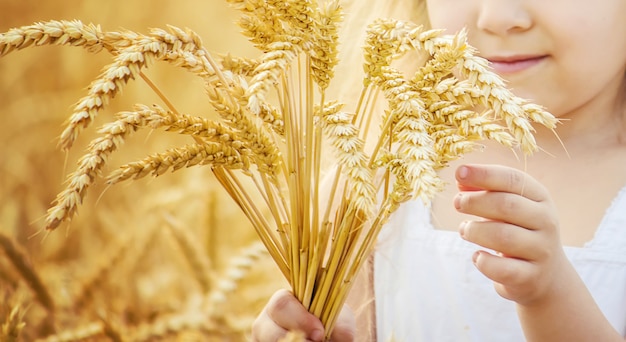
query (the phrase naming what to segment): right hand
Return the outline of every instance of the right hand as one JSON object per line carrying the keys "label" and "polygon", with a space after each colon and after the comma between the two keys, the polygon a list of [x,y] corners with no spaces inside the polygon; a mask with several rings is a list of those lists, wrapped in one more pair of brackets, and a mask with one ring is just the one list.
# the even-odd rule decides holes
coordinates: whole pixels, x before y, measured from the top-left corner
{"label": "right hand", "polygon": [[[309,341],[323,341],[325,334],[323,325],[319,319],[307,311],[292,293],[286,290],[278,290],[271,298],[261,313],[256,319],[252,327],[252,342],[274,342],[279,340],[283,337],[290,331],[301,331]],[[344,305],[335,325],[331,338],[331,342],[350,342],[354,341],[356,326],[354,315],[348,306]]]}

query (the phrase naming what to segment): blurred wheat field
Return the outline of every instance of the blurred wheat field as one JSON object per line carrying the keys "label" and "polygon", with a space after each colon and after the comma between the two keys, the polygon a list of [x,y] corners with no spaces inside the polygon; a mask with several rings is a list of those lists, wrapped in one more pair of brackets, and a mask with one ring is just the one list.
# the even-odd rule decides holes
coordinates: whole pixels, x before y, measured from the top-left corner
{"label": "blurred wheat field", "polygon": [[[49,234],[36,234],[43,226],[43,216],[95,132],[95,128],[88,129],[67,154],[56,147],[57,139],[74,103],[86,93],[86,87],[112,59],[106,52],[91,54],[81,49],[56,46],[45,46],[14,52],[0,59],[0,107],[4,122],[0,133],[0,339],[19,341],[159,341],[234,341],[245,340],[252,320],[275,289],[285,285],[281,275],[258,241],[255,232],[213,177],[209,168],[183,169],[167,176],[108,187],[99,181],[87,196],[77,218]],[[0,31],[45,20],[75,19],[96,24],[109,31],[124,28],[144,33],[150,28],[171,25],[190,28],[199,34],[211,52],[248,56],[255,53],[234,23],[237,14],[223,0],[151,1],[67,1],[1,0],[0,5]],[[181,112],[212,116],[201,82],[180,68],[154,63],[145,72]],[[180,137],[147,132],[136,134],[110,161],[108,169],[179,144]],[[134,80],[99,116],[106,118],[137,103],[148,105],[162,103],[142,80]]]}

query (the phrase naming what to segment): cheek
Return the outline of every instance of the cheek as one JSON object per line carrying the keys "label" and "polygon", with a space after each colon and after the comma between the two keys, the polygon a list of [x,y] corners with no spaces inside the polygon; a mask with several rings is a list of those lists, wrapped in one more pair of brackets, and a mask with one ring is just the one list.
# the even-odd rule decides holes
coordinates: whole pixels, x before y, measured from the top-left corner
{"label": "cheek", "polygon": [[[562,52],[557,54],[560,64],[556,65],[552,74],[547,72],[546,76],[553,75],[544,82],[551,85],[553,89],[544,89],[536,92],[546,97],[546,102],[553,101],[546,106],[552,106],[551,110],[556,113],[568,112],[585,103],[603,95],[617,96],[615,92],[626,86],[625,80],[626,66],[626,34],[618,38],[614,30],[595,31],[593,37],[582,38],[585,32],[579,32],[580,43],[573,42],[568,46],[558,49]],[[601,39],[596,37],[605,37],[613,35],[615,40],[612,44],[610,39]],[[544,94],[559,94],[556,99]],[[537,88],[541,90],[542,84],[537,84]]]}

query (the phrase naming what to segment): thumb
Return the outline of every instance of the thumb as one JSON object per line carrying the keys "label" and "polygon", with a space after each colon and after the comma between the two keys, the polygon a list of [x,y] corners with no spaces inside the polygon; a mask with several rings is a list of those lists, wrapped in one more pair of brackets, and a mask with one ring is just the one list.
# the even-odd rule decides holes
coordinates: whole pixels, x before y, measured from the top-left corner
{"label": "thumb", "polygon": [[338,317],[331,335],[331,342],[351,342],[355,340],[356,330],[356,320],[353,311],[345,304]]}
{"label": "thumb", "polygon": [[304,333],[307,339],[314,341],[323,341],[324,337],[324,328],[320,320],[312,314],[307,311],[306,309],[290,291],[284,290],[280,290],[275,293],[270,300],[266,308],[268,316],[281,327],[288,331],[300,331]]}

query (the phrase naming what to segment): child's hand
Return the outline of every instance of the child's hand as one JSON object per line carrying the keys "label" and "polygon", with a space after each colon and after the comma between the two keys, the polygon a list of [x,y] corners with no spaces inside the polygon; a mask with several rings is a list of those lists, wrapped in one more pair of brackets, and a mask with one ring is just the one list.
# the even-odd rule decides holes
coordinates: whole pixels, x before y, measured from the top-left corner
{"label": "child's hand", "polygon": [[[270,342],[278,341],[290,331],[301,331],[309,341],[323,341],[324,337],[324,327],[318,318],[308,312],[302,304],[295,298],[291,292],[284,290],[279,290],[272,297],[261,313],[254,322],[252,329],[252,341],[257,342]],[[344,306],[333,331],[331,341],[336,342],[353,341],[355,333],[355,322],[353,314],[347,306]]]}
{"label": "child's hand", "polygon": [[476,267],[486,276],[495,282],[496,291],[505,298],[515,301],[520,304],[530,304],[535,301],[549,296],[558,287],[557,280],[568,278],[562,277],[561,270],[568,269],[567,260],[560,242],[557,212],[546,189],[537,181],[522,171],[507,167],[492,165],[468,165],[457,168],[456,175],[459,191],[454,200],[454,205],[459,212],[477,216],[481,219],[461,223],[460,234],[466,240],[497,252],[496,255],[483,251],[476,252],[473,257]]}

